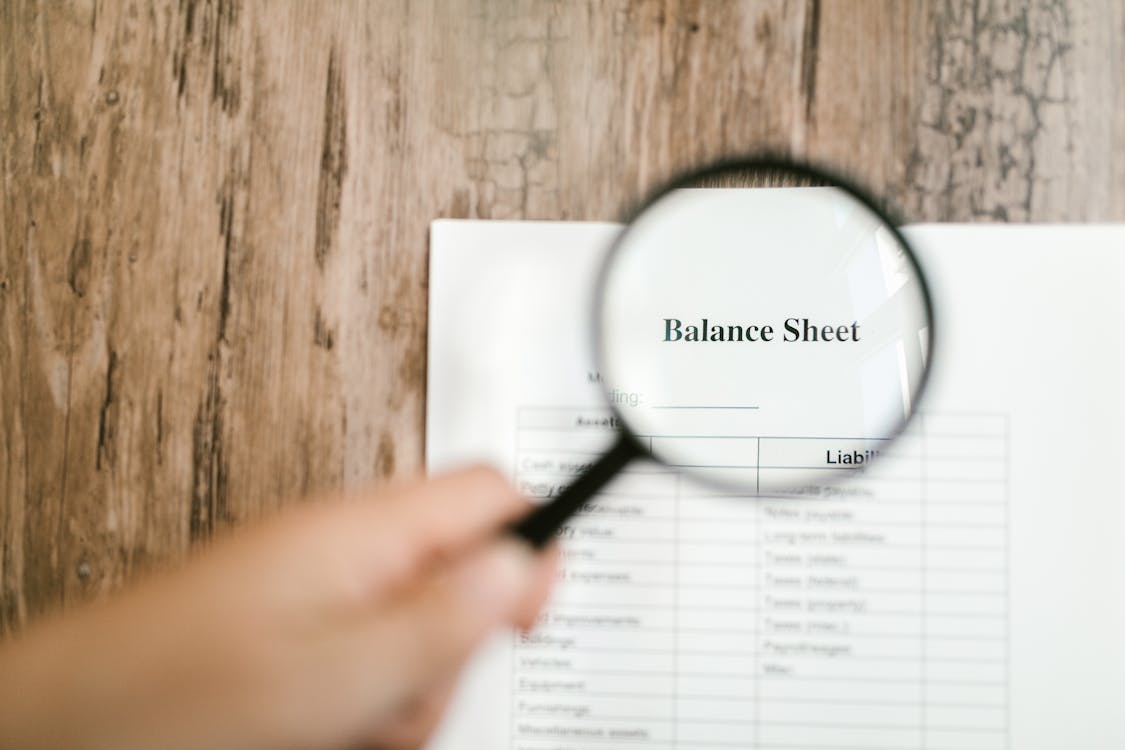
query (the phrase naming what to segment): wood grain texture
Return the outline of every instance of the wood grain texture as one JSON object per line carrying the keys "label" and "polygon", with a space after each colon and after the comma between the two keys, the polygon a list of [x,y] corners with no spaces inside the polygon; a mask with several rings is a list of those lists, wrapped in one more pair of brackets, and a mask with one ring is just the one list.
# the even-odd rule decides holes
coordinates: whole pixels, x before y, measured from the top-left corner
{"label": "wood grain texture", "polygon": [[14,631],[47,611],[105,594],[144,570],[176,562],[215,533],[314,491],[375,481],[420,470],[423,441],[427,230],[434,217],[612,219],[675,169],[724,153],[769,147],[828,161],[866,182],[911,220],[1119,220],[1125,217],[1125,96],[1121,92],[1123,10],[1115,0],[752,1],[656,0],[402,0],[398,2],[12,2],[0,3],[0,531],[0,634]]}

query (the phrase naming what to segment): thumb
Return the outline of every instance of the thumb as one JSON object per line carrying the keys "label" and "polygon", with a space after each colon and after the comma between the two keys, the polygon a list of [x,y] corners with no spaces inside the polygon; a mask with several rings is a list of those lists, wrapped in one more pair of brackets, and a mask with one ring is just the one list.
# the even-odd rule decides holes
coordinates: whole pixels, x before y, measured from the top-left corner
{"label": "thumb", "polygon": [[379,671],[386,679],[382,687],[394,694],[386,696],[390,705],[407,700],[457,669],[488,634],[498,626],[523,624],[527,618],[528,600],[533,597],[541,604],[544,578],[555,568],[553,556],[538,555],[522,541],[502,539],[474,552],[426,578],[386,608],[380,608],[377,624],[368,633],[374,644],[369,653],[379,654]]}

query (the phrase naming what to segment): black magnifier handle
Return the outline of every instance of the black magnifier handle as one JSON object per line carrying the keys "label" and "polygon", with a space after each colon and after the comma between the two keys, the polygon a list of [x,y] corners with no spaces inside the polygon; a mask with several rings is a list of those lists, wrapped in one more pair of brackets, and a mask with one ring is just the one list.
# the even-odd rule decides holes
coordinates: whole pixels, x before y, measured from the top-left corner
{"label": "black magnifier handle", "polygon": [[634,459],[642,456],[644,452],[630,435],[623,432],[612,448],[557,496],[529,513],[509,528],[510,533],[526,541],[535,549],[541,549],[555,536],[562,525],[623,468]]}

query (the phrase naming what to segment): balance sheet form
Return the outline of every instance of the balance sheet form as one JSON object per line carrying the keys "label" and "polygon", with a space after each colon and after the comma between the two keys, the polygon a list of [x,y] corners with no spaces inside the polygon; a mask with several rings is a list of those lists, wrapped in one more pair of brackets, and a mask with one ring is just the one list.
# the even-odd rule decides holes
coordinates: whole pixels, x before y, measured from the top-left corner
{"label": "balance sheet form", "polygon": [[[1000,227],[916,226],[905,231],[918,248],[935,295],[935,366],[931,388],[909,433],[853,479],[784,498],[732,496],[650,462],[634,463],[561,531],[561,574],[551,601],[532,632],[501,634],[474,659],[433,748],[595,749],[600,748],[1029,748],[1125,746],[1120,711],[1125,705],[1125,523],[1121,381],[1125,378],[1124,229],[1104,227]],[[525,495],[549,499],[608,448],[618,428],[590,351],[589,310],[596,271],[617,224],[437,221],[432,228],[427,464],[432,471],[481,460],[505,469]],[[726,433],[715,441],[715,453],[743,456],[750,472],[827,447],[811,435],[806,446],[777,450],[768,437]],[[681,439],[671,435],[642,435],[641,441]]]}

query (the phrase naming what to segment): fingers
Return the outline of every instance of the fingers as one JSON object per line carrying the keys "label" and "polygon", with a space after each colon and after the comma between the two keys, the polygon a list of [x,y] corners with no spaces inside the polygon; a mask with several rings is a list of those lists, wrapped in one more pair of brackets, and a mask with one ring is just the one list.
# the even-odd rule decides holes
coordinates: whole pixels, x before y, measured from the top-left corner
{"label": "fingers", "polygon": [[533,609],[541,604],[554,569],[554,557],[535,554],[520,541],[499,540],[468,554],[406,593],[392,604],[372,613],[372,622],[365,636],[370,645],[368,650],[382,679],[379,689],[384,691],[385,706],[392,710],[424,692],[444,676],[460,668],[477,645],[499,625],[522,625],[534,618]]}
{"label": "fingers", "polygon": [[458,675],[452,674],[442,677],[436,685],[410,701],[396,718],[380,727],[369,739],[365,746],[375,750],[409,750],[423,747],[436,729],[442,718],[449,703]]}
{"label": "fingers", "polygon": [[365,576],[365,585],[373,592],[396,582],[409,581],[435,560],[452,558],[498,533],[502,526],[528,511],[531,506],[503,476],[491,468],[476,467],[452,472],[393,491],[390,497],[378,503],[364,497],[338,506],[332,511],[331,529],[326,535],[335,556],[345,549]]}
{"label": "fingers", "polygon": [[[455,649],[443,657],[427,648],[428,655],[434,658],[432,664],[450,661],[449,671],[440,674],[433,685],[417,682],[416,687],[421,693],[405,698],[406,702],[395,720],[385,725],[372,737],[373,747],[382,750],[403,750],[422,747],[436,728],[447,706],[462,664],[476,644],[469,645],[469,651]],[[525,630],[533,626],[548,597],[556,576],[559,556],[557,547],[552,546],[539,555],[515,600],[506,623]],[[400,611],[404,616],[412,616],[419,611],[415,606],[407,605]],[[427,606],[441,608],[440,602],[422,596],[428,600]],[[448,613],[464,623],[464,619],[450,610]],[[430,637],[444,639],[446,635],[439,633]],[[494,620],[502,609],[490,613]],[[469,630],[465,634],[471,641],[473,633]],[[448,622],[453,618],[445,617],[439,622]],[[463,572],[455,575],[467,575]]]}
{"label": "fingers", "polygon": [[530,509],[529,503],[497,470],[488,467],[478,466],[441,475],[424,482],[393,498],[385,508],[391,521],[417,548],[432,554],[455,550],[492,533],[505,523],[513,520]]}
{"label": "fingers", "polygon": [[533,577],[516,609],[511,624],[523,630],[531,630],[546,604],[558,574],[560,551],[557,544],[553,544],[539,554],[541,560],[534,570]]}

